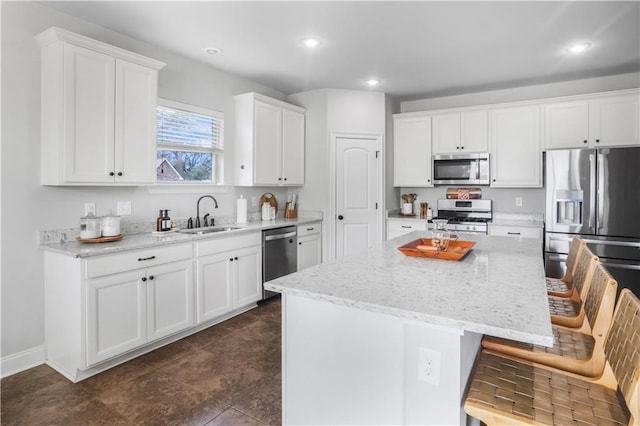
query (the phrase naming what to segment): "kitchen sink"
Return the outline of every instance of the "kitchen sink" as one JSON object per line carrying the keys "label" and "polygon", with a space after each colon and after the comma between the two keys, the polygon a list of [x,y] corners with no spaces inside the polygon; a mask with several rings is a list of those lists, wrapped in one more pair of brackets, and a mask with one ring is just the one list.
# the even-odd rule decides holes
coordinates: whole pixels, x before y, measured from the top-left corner
{"label": "kitchen sink", "polygon": [[205,227],[186,229],[181,229],[179,232],[183,233],[200,235],[205,234],[212,233],[229,231],[243,229],[239,227],[228,226],[224,227]]}

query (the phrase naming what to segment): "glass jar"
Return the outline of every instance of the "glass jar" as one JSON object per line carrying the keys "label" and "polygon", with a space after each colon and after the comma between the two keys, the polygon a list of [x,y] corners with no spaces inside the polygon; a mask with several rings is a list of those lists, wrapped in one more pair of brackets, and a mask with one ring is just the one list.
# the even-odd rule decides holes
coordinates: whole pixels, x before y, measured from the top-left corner
{"label": "glass jar", "polygon": [[88,215],[80,218],[80,238],[84,239],[99,238],[101,235],[101,223],[100,218],[90,213]]}
{"label": "glass jar", "polygon": [[438,251],[446,251],[448,247],[449,242],[452,238],[452,234],[448,231],[446,226],[449,220],[446,219],[433,219],[434,227],[432,231],[432,245],[436,247]]}
{"label": "glass jar", "polygon": [[120,235],[120,217],[115,215],[111,212],[107,215],[102,217],[102,236],[108,237]]}

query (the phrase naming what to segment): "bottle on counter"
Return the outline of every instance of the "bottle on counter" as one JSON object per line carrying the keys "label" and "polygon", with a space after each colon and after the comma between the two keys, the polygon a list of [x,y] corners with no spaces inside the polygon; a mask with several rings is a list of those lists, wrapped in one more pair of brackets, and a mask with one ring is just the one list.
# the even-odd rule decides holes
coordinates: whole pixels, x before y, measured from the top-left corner
{"label": "bottle on counter", "polygon": [[159,211],[159,215],[156,221],[156,231],[161,232],[170,231],[172,228],[172,221],[168,214],[169,210],[167,209],[163,209]]}

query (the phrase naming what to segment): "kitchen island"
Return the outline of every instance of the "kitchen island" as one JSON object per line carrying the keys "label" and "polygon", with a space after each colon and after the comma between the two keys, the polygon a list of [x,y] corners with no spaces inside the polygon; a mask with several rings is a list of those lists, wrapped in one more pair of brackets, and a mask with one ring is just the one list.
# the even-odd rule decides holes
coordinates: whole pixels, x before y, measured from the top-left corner
{"label": "kitchen island", "polygon": [[553,341],[547,300],[541,249],[539,240],[465,235],[463,239],[477,242],[472,250],[460,261],[408,257],[397,250],[398,246],[427,235],[423,232],[413,232],[361,253],[311,268],[267,283],[264,288],[283,293],[283,424],[466,424],[466,417],[461,407],[465,386],[483,334],[550,346]]}

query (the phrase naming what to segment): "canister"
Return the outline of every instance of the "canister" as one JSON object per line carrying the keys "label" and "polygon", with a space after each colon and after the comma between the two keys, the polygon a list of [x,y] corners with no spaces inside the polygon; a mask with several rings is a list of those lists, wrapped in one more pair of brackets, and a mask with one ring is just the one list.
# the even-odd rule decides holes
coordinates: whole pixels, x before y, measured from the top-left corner
{"label": "canister", "polygon": [[120,217],[110,213],[107,215],[102,217],[102,236],[116,236],[120,235]]}
{"label": "canister", "polygon": [[80,217],[80,238],[84,239],[99,238],[101,235],[101,222],[100,218],[95,216],[91,212],[87,216]]}

